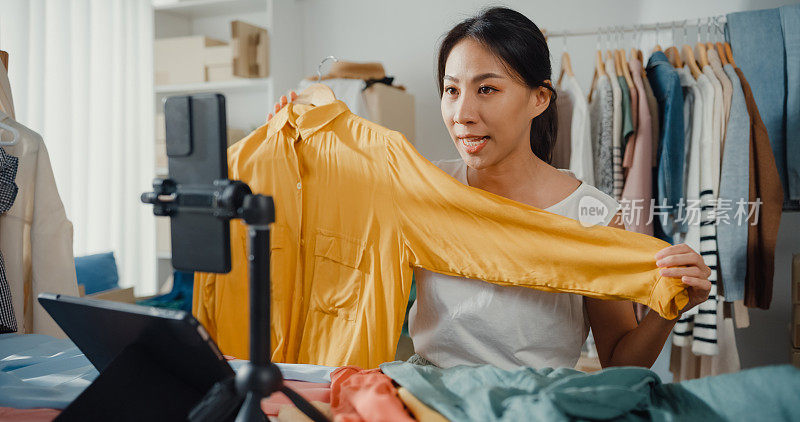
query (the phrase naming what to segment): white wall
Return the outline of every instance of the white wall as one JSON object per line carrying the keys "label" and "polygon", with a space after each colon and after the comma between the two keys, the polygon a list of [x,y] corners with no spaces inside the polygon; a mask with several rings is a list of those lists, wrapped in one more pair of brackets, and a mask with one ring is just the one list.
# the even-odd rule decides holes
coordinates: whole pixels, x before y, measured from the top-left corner
{"label": "white wall", "polygon": [[[435,58],[439,40],[452,26],[484,7],[492,5],[507,5],[527,15],[539,26],[549,31],[580,30],[602,26],[644,24],[686,20],[693,27],[697,19],[739,11],[770,8],[798,2],[789,0],[678,0],[669,2],[653,0],[621,0],[536,2],[520,0],[499,2],[449,0],[445,1],[413,0],[390,2],[377,2],[366,0],[302,0],[305,19],[301,22],[304,40],[304,75],[312,74],[323,57],[330,55],[353,61],[380,61],[399,84],[403,84],[415,96],[417,125],[416,146],[429,159],[458,158],[441,119],[435,76]],[[736,331],[743,367],[789,361],[789,265],[792,251],[800,252],[800,214],[784,213],[776,255],[776,270],[773,306],[769,311],[751,310],[751,328]],[[586,92],[590,86],[596,37],[576,37],[568,39],[568,48],[577,77]],[[559,68],[558,62],[563,48],[562,39],[550,39],[550,45],[555,79]],[[643,33],[640,46],[647,57],[655,42],[655,32]],[[671,46],[672,31],[665,27],[659,33],[659,43]],[[684,31],[677,29],[674,34],[681,43]],[[692,27],[687,33],[693,42],[696,33]],[[631,38],[629,34],[626,39],[630,48]]]}
{"label": "white wall", "polygon": [[[307,75],[312,74],[323,57],[333,55],[346,60],[383,62],[388,74],[396,76],[397,83],[402,84],[415,96],[417,125],[416,146],[429,159],[458,158],[442,122],[435,76],[435,61],[438,42],[452,26],[486,6],[505,5],[522,12],[542,28],[552,31],[585,29],[599,26],[645,24],[719,15],[735,11],[774,7],[793,2],[784,0],[690,1],[589,0],[562,2],[535,2],[522,0],[498,2],[450,0],[444,1],[410,0],[399,2],[377,2],[366,0],[303,0],[305,10],[304,33],[304,68]],[[591,81],[593,53],[596,47],[596,37],[573,37],[568,40],[569,51],[578,80],[587,92]],[[561,39],[554,39],[550,42],[556,75],[563,44]],[[652,47],[655,33],[650,32],[642,36],[643,51],[648,52]],[[670,31],[665,29],[659,32],[662,45],[670,39]]]}

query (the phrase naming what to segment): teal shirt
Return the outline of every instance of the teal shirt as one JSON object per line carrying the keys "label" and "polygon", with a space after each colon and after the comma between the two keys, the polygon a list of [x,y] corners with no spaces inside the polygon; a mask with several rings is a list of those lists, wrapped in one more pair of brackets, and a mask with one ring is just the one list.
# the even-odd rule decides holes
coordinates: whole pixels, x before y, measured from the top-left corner
{"label": "teal shirt", "polygon": [[631,93],[624,77],[622,76],[618,76],[619,83],[622,94],[621,108],[622,110],[622,129],[621,152],[623,155],[627,144],[628,138],[633,134],[634,130],[632,115]]}
{"label": "teal shirt", "polygon": [[800,388],[800,370],[789,366],[765,367],[676,384],[663,384],[657,374],[648,369],[635,367],[610,368],[592,373],[585,373],[569,368],[521,368],[509,371],[490,366],[460,366],[444,369],[401,362],[381,364],[381,370],[423,402],[450,420],[464,421],[539,420],[573,420],[593,419],[678,421],[687,420],[717,421],[722,420],[787,420],[800,414],[800,402],[796,395]]}

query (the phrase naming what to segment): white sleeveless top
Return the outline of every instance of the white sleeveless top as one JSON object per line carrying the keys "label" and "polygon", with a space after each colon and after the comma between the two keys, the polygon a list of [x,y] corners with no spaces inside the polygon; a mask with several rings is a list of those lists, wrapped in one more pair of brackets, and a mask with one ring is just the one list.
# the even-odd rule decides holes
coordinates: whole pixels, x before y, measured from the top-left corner
{"label": "white sleeveless top", "polygon": [[[501,286],[478,280],[440,274],[416,267],[414,273],[417,286],[417,298],[409,313],[409,329],[416,353],[439,367],[491,364],[507,370],[526,365],[535,368],[552,367],[574,367],[578,360],[589,329],[582,295],[546,292],[518,286]],[[592,196],[607,206],[610,211],[602,223],[607,226],[620,206],[616,200],[590,185],[582,183],[575,191],[558,203],[544,210],[577,219],[580,197]],[[467,165],[460,159],[434,162],[438,167],[461,182],[467,185]]]}

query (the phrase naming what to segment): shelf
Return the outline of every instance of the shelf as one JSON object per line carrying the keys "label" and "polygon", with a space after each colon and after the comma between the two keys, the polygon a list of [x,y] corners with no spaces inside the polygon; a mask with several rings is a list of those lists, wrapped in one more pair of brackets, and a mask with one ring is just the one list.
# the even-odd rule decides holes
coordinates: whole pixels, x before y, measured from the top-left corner
{"label": "shelf", "polygon": [[267,12],[267,0],[185,0],[173,3],[163,4],[154,6],[155,12],[167,12],[173,14],[182,15],[189,18],[195,18],[242,13]]}
{"label": "shelf", "polygon": [[155,87],[155,93],[160,94],[194,93],[219,91],[224,93],[241,92],[251,92],[254,90],[269,90],[270,78],[239,78],[231,80],[214,82],[206,82],[187,84],[163,85]]}

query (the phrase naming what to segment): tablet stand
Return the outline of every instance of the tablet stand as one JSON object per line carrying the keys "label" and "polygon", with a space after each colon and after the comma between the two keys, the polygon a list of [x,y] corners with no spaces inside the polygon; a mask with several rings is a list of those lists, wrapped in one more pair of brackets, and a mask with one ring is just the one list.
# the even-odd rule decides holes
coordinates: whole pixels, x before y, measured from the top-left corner
{"label": "tablet stand", "polygon": [[[224,179],[215,181],[213,193],[200,193],[182,194],[174,181],[169,179],[155,179],[153,184],[154,192],[144,193],[141,198],[142,202],[154,204],[154,214],[160,216],[170,216],[181,212],[182,207],[195,213],[202,212],[211,214],[225,220],[242,219],[248,226],[249,248],[248,258],[249,266],[250,361],[238,371],[235,381],[237,397],[244,400],[236,418],[236,422],[266,421],[266,417],[261,408],[261,399],[281,391],[304,413],[314,421],[329,421],[321,412],[284,384],[281,372],[268,356],[271,351],[269,342],[270,330],[270,257],[269,236],[270,226],[275,220],[275,211],[272,197],[252,193],[248,185],[242,182]],[[199,404],[211,408],[230,406],[229,398],[214,399],[208,397]],[[228,403],[215,403],[217,399]]]}

